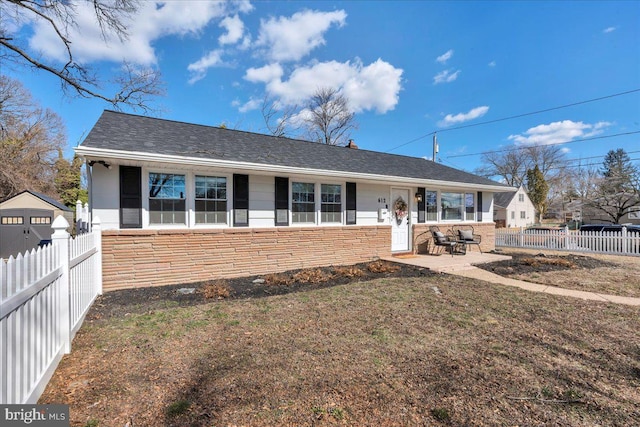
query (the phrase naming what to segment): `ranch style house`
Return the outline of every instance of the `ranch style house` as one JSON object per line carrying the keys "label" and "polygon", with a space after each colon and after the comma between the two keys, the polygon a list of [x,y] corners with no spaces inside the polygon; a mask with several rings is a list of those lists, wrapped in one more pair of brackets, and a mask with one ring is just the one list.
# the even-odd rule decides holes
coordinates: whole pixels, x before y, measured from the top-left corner
{"label": "ranch style house", "polygon": [[343,147],[216,127],[193,124],[105,110],[85,139],[75,150],[87,163],[91,215],[100,218],[103,232],[103,284],[104,290],[195,282],[210,279],[272,273],[301,268],[350,264],[412,251],[416,246],[414,239],[436,224],[444,231],[453,225],[470,224],[482,237],[482,251],[494,250],[493,193],[517,190],[506,185],[425,159],[358,149],[353,143]]}

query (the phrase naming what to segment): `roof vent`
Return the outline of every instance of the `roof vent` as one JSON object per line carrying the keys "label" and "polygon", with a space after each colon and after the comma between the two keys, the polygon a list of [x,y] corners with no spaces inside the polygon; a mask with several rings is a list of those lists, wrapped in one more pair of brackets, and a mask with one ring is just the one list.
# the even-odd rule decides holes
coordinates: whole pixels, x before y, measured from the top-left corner
{"label": "roof vent", "polygon": [[348,142],[349,143],[345,146],[348,148],[354,149],[358,149],[358,147],[355,143],[353,139],[349,139]]}

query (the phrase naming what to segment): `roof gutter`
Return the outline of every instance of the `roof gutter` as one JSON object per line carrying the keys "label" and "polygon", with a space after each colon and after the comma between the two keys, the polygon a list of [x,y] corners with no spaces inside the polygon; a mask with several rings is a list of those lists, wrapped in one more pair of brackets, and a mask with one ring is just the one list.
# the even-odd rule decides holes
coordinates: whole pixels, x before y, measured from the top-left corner
{"label": "roof gutter", "polygon": [[517,191],[517,189],[510,187],[436,180],[352,172],[320,169],[314,169],[286,166],[213,159],[208,159],[189,157],[180,157],[155,153],[125,151],[88,147],[80,145],[74,148],[77,155],[87,158],[93,158],[136,161],[141,162],[158,162],[179,165],[200,166],[224,168],[231,168],[251,172],[259,171],[286,174],[299,174],[317,176],[326,176],[356,180],[356,179],[405,185],[425,186],[434,185],[456,188],[472,189],[495,192],[504,192]]}

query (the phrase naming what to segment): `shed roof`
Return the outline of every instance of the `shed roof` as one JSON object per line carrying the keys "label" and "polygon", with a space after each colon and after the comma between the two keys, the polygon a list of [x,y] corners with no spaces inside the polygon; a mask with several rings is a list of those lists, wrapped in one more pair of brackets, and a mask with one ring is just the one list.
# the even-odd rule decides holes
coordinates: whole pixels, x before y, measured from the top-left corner
{"label": "shed roof", "polygon": [[28,193],[38,198],[47,203],[60,210],[73,212],[73,210],[68,207],[60,202],[52,198],[41,193],[36,192],[31,190],[25,190],[13,196],[0,201],[0,203],[10,200],[24,193]]}
{"label": "shed roof", "polygon": [[158,154],[178,158],[214,159],[232,162],[333,171],[348,173],[358,173],[497,187],[508,191],[511,187],[480,176],[420,158],[329,145],[306,141],[249,132],[149,117],[105,110],[82,144],[75,150],[80,154],[85,154],[92,149],[114,150],[121,153],[129,152]]}

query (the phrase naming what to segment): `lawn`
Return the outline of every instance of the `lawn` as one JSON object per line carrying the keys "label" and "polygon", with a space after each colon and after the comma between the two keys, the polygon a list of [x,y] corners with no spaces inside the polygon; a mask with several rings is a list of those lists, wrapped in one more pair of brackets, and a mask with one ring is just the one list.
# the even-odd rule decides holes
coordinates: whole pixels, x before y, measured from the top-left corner
{"label": "lawn", "polygon": [[500,425],[627,426],[640,424],[640,308],[538,294],[448,275],[427,274],[420,277],[381,278],[258,298],[239,298],[179,307],[167,302],[165,309],[154,303],[147,312],[143,299],[129,315],[90,316],[74,340],[72,353],[64,358],[39,402],[70,404],[73,426],[156,426],[160,425],[233,426],[313,425],[394,426],[453,425],[493,426]]}

